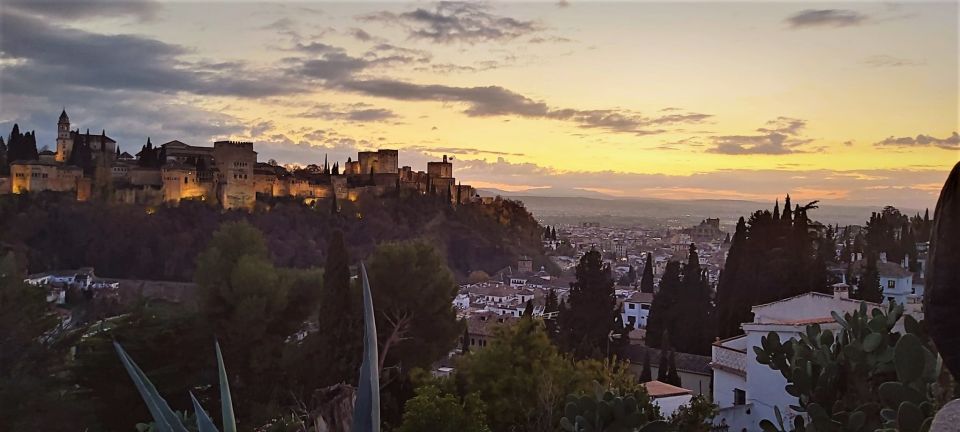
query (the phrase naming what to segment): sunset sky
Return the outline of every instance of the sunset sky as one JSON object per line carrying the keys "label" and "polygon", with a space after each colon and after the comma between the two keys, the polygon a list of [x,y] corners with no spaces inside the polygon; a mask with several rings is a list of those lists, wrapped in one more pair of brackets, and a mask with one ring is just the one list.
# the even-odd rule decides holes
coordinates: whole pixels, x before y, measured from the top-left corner
{"label": "sunset sky", "polygon": [[39,144],[55,148],[56,119],[65,106],[74,126],[108,134],[132,155],[150,138],[156,144],[175,139],[201,146],[223,138],[253,140],[261,159],[303,164],[322,162],[324,155],[341,162],[361,149],[399,148],[402,164],[425,170],[426,161],[452,154],[456,176],[466,184],[514,191],[550,187],[560,191],[579,189],[626,197],[772,199],[788,192],[802,200],[923,208],[932,206],[949,169],[960,157],[958,126],[958,3],[589,2],[375,3],[84,2],[66,3],[8,0],[0,6],[0,130],[5,136],[14,122],[37,133]]}

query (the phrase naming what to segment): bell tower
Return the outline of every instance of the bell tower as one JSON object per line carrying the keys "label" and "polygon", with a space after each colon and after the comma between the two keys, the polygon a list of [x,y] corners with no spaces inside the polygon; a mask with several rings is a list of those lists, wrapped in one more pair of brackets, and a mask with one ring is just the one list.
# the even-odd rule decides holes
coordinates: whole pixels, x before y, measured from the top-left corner
{"label": "bell tower", "polygon": [[59,162],[65,162],[69,159],[70,153],[72,150],[72,140],[70,134],[70,123],[69,118],[64,108],[59,118],[58,124],[57,149],[55,160]]}

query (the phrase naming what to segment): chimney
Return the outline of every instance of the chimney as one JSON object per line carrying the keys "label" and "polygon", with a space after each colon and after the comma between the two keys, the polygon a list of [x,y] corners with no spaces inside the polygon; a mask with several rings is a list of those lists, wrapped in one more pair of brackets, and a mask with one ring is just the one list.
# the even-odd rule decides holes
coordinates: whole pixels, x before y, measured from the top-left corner
{"label": "chimney", "polygon": [[858,252],[856,261],[859,261],[863,259],[863,255],[862,252]]}
{"label": "chimney", "polygon": [[840,299],[849,299],[849,286],[844,283],[838,283],[833,285],[834,294],[834,298],[839,300]]}
{"label": "chimney", "polygon": [[909,255],[905,255],[902,262],[902,267],[905,269],[909,269]]}
{"label": "chimney", "polygon": [[880,261],[880,262],[885,263],[887,262],[887,256],[886,252],[880,252],[880,257],[879,255]]}
{"label": "chimney", "polygon": [[857,261],[857,257],[856,253],[851,252],[850,257],[850,262],[852,263]]}

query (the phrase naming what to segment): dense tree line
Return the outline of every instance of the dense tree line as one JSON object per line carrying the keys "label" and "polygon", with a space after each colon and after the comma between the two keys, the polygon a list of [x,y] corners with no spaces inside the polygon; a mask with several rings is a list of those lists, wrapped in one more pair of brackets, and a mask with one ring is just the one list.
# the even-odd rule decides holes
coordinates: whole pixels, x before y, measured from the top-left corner
{"label": "dense tree line", "polygon": [[757,210],[747,221],[740,217],[717,288],[718,328],[720,337],[728,337],[742,333],[739,324],[753,320],[749,309],[753,306],[811,291],[827,292],[830,282],[826,267],[835,257],[835,241],[827,235],[827,228],[809,219],[806,212],[816,208],[816,202],[791,208],[791,202],[788,194],[782,216],[777,203],[772,213],[768,210]]}
{"label": "dense tree line", "polygon": [[192,279],[197,255],[223,221],[246,220],[264,233],[271,261],[277,266],[297,268],[322,267],[325,261],[327,245],[333,231],[342,230],[350,256],[360,258],[368,256],[379,242],[426,237],[445,254],[449,265],[460,278],[477,269],[491,274],[515,262],[519,255],[533,256],[535,265],[557,270],[541,252],[540,239],[541,228],[521,204],[506,199],[489,205],[473,204],[453,208],[438,198],[414,194],[402,197],[363,197],[356,202],[342,201],[339,212],[332,212],[323,203],[312,208],[290,198],[261,202],[255,212],[227,211],[198,202],[184,201],[178,206],[149,207],[95,202],[76,202],[70,194],[41,193],[0,196],[0,240],[27,256],[30,273],[91,266],[103,277],[187,281]]}
{"label": "dense tree line", "polygon": [[0,137],[0,175],[10,175],[9,166],[13,161],[19,161],[38,160],[39,156],[36,141],[36,136],[34,131],[24,133],[21,132],[18,124],[14,124],[10,133],[5,141]]}
{"label": "dense tree line", "polygon": [[682,352],[704,355],[709,355],[713,334],[715,315],[711,289],[706,272],[700,265],[698,252],[695,245],[691,244],[687,262],[683,265],[675,261],[668,262],[660,282],[659,289],[652,302],[646,329],[646,342],[648,346],[659,348],[664,351],[674,348]]}

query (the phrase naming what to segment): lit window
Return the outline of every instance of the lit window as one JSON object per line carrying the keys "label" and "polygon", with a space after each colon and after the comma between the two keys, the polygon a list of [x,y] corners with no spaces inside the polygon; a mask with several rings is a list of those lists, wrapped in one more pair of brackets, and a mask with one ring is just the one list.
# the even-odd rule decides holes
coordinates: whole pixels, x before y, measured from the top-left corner
{"label": "lit window", "polygon": [[887,287],[891,289],[892,289],[896,287],[896,281],[894,280],[888,280]]}

